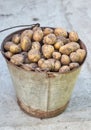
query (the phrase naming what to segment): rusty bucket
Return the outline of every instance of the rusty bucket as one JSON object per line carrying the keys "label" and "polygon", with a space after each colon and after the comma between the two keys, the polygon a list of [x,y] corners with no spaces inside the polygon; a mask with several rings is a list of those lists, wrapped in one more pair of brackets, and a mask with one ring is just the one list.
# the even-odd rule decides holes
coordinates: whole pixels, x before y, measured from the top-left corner
{"label": "rusty bucket", "polygon": [[[56,116],[63,112],[66,108],[69,102],[72,92],[73,89],[78,76],[81,69],[81,66],[71,71],[64,74],[61,74],[57,72],[43,72],[27,71],[17,66],[16,66],[6,59],[4,55],[4,45],[6,41],[10,40],[13,34],[20,33],[26,29],[22,29],[22,30],[17,31],[7,36],[2,43],[1,47],[1,51],[7,63],[11,76],[16,92],[17,100],[20,107],[23,110],[29,114],[36,117],[41,118],[47,118]],[[85,49],[87,53],[87,51],[86,48],[82,41],[80,40],[81,47]],[[29,27],[28,29],[30,29]],[[85,58],[86,60],[86,57]]]}

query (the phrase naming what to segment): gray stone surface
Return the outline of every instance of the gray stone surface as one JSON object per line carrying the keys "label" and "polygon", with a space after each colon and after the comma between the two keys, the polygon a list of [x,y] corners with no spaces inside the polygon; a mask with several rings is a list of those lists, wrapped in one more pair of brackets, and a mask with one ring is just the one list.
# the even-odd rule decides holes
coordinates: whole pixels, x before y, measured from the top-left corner
{"label": "gray stone surface", "polygon": [[[1,54],[0,55],[0,130],[14,130],[18,129],[41,130],[61,130],[59,129],[66,130],[64,129],[71,130],[87,130],[85,129],[91,130],[91,53],[91,42],[91,1],[89,0],[55,0],[23,0],[25,1],[19,0],[0,0],[0,30],[11,26],[23,24],[30,24],[39,22],[42,26],[61,26],[67,29],[68,30],[76,30],[78,33],[81,39],[83,40],[87,47],[88,51],[88,56],[86,61],[82,68],[82,69],[76,84],[68,107],[64,113],[54,118],[41,120],[36,118],[31,117],[22,112],[17,104],[16,97],[14,89],[8,69],[5,61]],[[5,37],[7,35],[15,30],[16,29],[0,34],[0,39],[1,43],[2,41]]]}

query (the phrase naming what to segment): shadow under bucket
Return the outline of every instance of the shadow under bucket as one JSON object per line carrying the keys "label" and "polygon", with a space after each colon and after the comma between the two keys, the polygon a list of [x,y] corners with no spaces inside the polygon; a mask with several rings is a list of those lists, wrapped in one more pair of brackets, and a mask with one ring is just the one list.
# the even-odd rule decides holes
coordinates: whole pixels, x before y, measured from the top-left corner
{"label": "shadow under bucket", "polygon": [[[23,69],[20,67],[16,66],[6,59],[4,55],[4,46],[5,42],[10,40],[11,39],[13,34],[20,33],[25,30],[26,28],[21,30],[20,30],[13,33],[6,37],[2,43],[1,47],[1,51],[7,63],[13,82],[15,88],[19,106],[20,106],[22,110],[33,116],[40,118],[47,118],[56,116],[63,112],[66,108],[70,99],[72,92],[74,86],[78,76],[81,69],[81,67],[84,62],[79,67],[69,72],[62,74],[61,74],[58,72],[43,72],[27,71]],[[87,51],[85,46],[81,40],[79,40],[80,42],[81,48],[85,49],[87,53]],[[27,29],[31,29],[32,28],[28,28]],[[85,61],[86,57],[85,57],[84,61]]]}

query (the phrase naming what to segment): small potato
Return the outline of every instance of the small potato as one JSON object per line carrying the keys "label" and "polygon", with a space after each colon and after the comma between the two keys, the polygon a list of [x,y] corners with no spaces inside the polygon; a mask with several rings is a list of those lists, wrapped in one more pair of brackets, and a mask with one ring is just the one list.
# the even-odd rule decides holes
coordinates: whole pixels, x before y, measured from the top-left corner
{"label": "small potato", "polygon": [[21,54],[17,54],[12,56],[10,61],[14,64],[16,65],[20,65],[23,64],[24,60],[24,56]]}
{"label": "small potato", "polygon": [[67,31],[65,29],[61,28],[57,28],[54,30],[54,34],[57,36],[62,36],[67,37]]}
{"label": "small potato", "polygon": [[17,45],[16,44],[12,44],[10,47],[10,52],[14,54],[21,52],[21,48]]}
{"label": "small potato", "polygon": [[11,50],[10,49],[10,46],[13,45],[14,45],[14,43],[9,41],[10,42],[6,42],[4,45],[4,49],[7,51]]}
{"label": "small potato", "polygon": [[40,50],[41,48],[41,44],[38,42],[32,42],[32,47],[30,48]]}
{"label": "small potato", "polygon": [[68,55],[64,55],[64,53],[61,57],[61,61],[62,65],[69,65],[70,61],[70,59]]}
{"label": "small potato", "polygon": [[61,41],[65,44],[69,43],[68,42],[68,38],[66,38],[63,36],[57,36],[57,41]]}
{"label": "small potato", "polygon": [[49,28],[45,28],[43,32],[44,36],[49,34],[52,33],[53,33],[53,29]]}
{"label": "small potato", "polygon": [[45,61],[41,64],[40,68],[43,70],[44,70],[48,71],[51,70],[51,62],[48,60],[43,60]]}
{"label": "small potato", "polygon": [[80,48],[80,45],[78,43],[74,42],[71,42],[67,44],[61,47],[60,46],[59,52],[61,52],[63,54],[69,55],[70,53],[75,51]]}
{"label": "small potato", "polygon": [[59,60],[56,60],[55,63],[54,67],[55,65],[54,70],[55,71],[59,71],[59,70],[61,66],[61,64]]}
{"label": "small potato", "polygon": [[11,58],[13,54],[9,51],[8,51],[4,53],[5,57],[9,59]]}
{"label": "small potato", "polygon": [[53,52],[53,54],[52,55],[54,59],[59,60],[61,57],[61,53],[59,52]]}
{"label": "small potato", "polygon": [[12,41],[13,42],[16,44],[19,44],[20,40],[20,35],[19,34],[15,34],[14,36],[13,34]]}
{"label": "small potato", "polygon": [[51,58],[52,56],[53,51],[54,53],[54,47],[51,45],[46,45],[46,44],[42,46],[42,52],[45,58]]}
{"label": "small potato", "polygon": [[31,62],[38,62],[41,57],[40,51],[35,49],[31,49],[28,53],[28,57]]}
{"label": "small potato", "polygon": [[56,41],[56,36],[53,34],[49,34],[45,36],[44,35],[43,42],[44,44],[48,44],[51,45],[55,43]]}
{"label": "small potato", "polygon": [[46,59],[42,58],[38,61],[38,66],[41,67],[45,60]]}
{"label": "small potato", "polygon": [[42,40],[43,36],[43,31],[41,30],[36,30],[35,32],[34,30],[33,36],[33,40],[38,41],[36,42],[40,42]]}
{"label": "small potato", "polygon": [[28,71],[35,70],[37,68],[37,64],[36,63],[32,63],[30,64],[23,64],[22,67],[23,68]]}
{"label": "small potato", "polygon": [[86,51],[83,49],[79,49],[75,52],[79,55],[79,63],[82,63],[86,55]]}
{"label": "small potato", "polygon": [[60,47],[64,45],[65,44],[61,41],[57,41],[54,45],[54,48],[59,50]]}
{"label": "small potato", "polygon": [[73,69],[79,67],[79,63],[74,62],[69,64],[70,69]]}
{"label": "small potato", "polygon": [[73,31],[69,33],[69,37],[70,41],[77,42],[79,39],[78,34],[75,32]]}
{"label": "small potato", "polygon": [[80,58],[78,54],[76,53],[78,52],[73,52],[70,54],[70,58],[72,62],[79,62],[79,58]]}
{"label": "small potato", "polygon": [[30,41],[29,37],[25,36],[21,38],[21,44],[20,42],[22,50],[24,51],[28,51],[31,47],[31,39]]}
{"label": "small potato", "polygon": [[63,66],[59,69],[59,73],[65,73],[70,71],[70,67],[66,65],[64,66]]}
{"label": "small potato", "polygon": [[34,32],[30,29],[28,30],[26,30],[22,32],[21,37],[22,38],[26,36],[30,39],[32,39],[33,33]]}

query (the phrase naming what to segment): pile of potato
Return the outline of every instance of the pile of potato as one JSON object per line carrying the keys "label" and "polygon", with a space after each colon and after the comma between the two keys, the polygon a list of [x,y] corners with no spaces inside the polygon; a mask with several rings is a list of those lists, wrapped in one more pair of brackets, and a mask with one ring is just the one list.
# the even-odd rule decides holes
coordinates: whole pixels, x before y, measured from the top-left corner
{"label": "pile of potato", "polygon": [[74,69],[75,68],[79,67],[83,61],[86,55],[86,51],[82,48],[81,47],[79,42],[79,38],[77,33],[73,31],[68,33],[65,29],[61,28],[53,28],[55,29],[49,28],[43,28],[35,26],[31,29],[24,30],[21,34],[14,34],[12,37],[12,39],[4,44],[5,54],[6,58],[12,62],[12,63],[25,69],[25,70],[32,71],[30,70],[37,71],[44,71],[57,72],[64,73]]}

